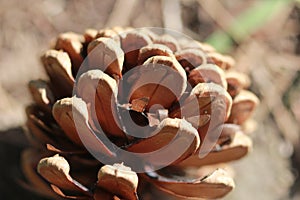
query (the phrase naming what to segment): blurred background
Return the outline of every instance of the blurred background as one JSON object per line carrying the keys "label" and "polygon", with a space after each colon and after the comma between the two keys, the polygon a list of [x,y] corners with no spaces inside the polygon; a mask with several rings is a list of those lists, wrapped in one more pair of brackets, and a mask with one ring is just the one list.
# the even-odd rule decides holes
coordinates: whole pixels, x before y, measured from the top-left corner
{"label": "blurred background", "polygon": [[197,40],[208,42],[221,52],[232,55],[236,60],[239,71],[248,73],[252,80],[251,89],[261,98],[261,103],[255,114],[256,130],[252,135],[254,142],[254,150],[249,156],[233,164],[235,171],[236,189],[225,199],[232,200],[248,199],[273,200],[300,200],[300,181],[299,177],[300,163],[300,125],[300,0],[294,0],[147,0],[79,0],[75,1],[67,0],[12,0],[8,1],[0,0],[0,137],[0,199],[24,199],[33,200],[44,199],[28,192],[20,186],[19,179],[21,172],[18,162],[22,149],[29,145],[22,130],[25,119],[24,107],[32,102],[27,87],[28,81],[32,79],[45,78],[45,72],[41,66],[39,58],[42,52],[47,49],[58,33],[72,31],[81,33],[87,28],[99,29],[115,25],[139,27],[165,27],[177,30]]}

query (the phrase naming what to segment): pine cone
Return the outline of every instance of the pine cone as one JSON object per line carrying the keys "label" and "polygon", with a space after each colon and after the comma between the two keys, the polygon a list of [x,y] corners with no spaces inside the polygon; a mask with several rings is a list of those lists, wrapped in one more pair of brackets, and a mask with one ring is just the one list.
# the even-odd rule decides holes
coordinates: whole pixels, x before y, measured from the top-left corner
{"label": "pine cone", "polygon": [[[219,168],[221,163],[239,159],[248,153],[252,145],[251,139],[243,131],[242,126],[251,115],[259,102],[256,96],[246,89],[250,84],[249,78],[244,74],[233,71],[234,61],[231,57],[217,53],[213,47],[196,41],[173,37],[167,34],[158,35],[147,29],[137,29],[116,27],[98,31],[89,29],[82,35],[70,32],[59,35],[53,48],[45,52],[41,59],[50,80],[37,80],[29,82],[29,88],[35,103],[27,107],[26,111],[28,118],[27,124],[30,140],[34,146],[23,153],[22,164],[28,183],[28,187],[41,194],[56,199],[125,199],[129,200],[162,198],[203,198],[214,199],[222,197],[233,189],[234,183],[229,174]],[[153,192],[154,188],[160,188],[165,194]]]}

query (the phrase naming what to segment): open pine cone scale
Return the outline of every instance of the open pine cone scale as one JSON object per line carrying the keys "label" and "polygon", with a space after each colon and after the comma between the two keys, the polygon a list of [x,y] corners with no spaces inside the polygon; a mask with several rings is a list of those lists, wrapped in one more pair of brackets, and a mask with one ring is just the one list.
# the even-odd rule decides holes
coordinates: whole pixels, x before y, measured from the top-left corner
{"label": "open pine cone scale", "polygon": [[[215,167],[201,169],[205,166],[227,162],[238,159],[246,155],[252,147],[251,139],[243,131],[240,125],[244,124],[253,112],[259,101],[255,95],[246,89],[250,84],[247,75],[233,71],[234,60],[230,57],[217,53],[211,46],[194,41],[177,40],[169,35],[158,35],[147,29],[138,29],[116,27],[97,31],[89,28],[84,34],[67,33],[61,34],[57,39],[53,49],[46,51],[41,59],[50,80],[37,80],[29,82],[29,88],[35,103],[27,108],[27,126],[29,130],[28,136],[34,147],[25,151],[22,158],[23,171],[27,178],[27,186],[39,193],[55,199],[129,199],[154,199],[155,195],[149,193],[149,188],[155,187],[165,192],[160,198],[182,199],[189,198],[215,199],[222,197],[234,188],[234,183],[230,175],[223,170]],[[133,169],[126,167],[128,159],[135,159],[144,166],[144,173],[136,173]],[[136,157],[129,158],[124,152],[135,153]],[[152,170],[161,166],[167,166],[157,171]],[[138,155],[150,154],[142,159]],[[179,175],[173,175],[173,167]],[[99,157],[108,162],[98,161]],[[191,168],[196,172],[190,175]],[[151,154],[161,150],[160,154]],[[200,158],[201,153],[208,154]],[[206,150],[205,145],[212,146]],[[176,148],[185,150],[177,152]]]}

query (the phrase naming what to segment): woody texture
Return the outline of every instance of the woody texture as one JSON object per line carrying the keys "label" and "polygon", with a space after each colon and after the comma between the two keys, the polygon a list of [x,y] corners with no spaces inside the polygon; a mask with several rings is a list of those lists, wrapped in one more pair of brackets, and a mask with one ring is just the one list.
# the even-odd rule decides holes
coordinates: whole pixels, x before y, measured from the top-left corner
{"label": "woody texture", "polygon": [[45,80],[34,80],[29,83],[29,89],[34,102],[26,108],[28,135],[33,146],[22,153],[22,168],[27,179],[26,188],[51,199],[107,200],[168,199],[220,199],[231,191],[235,186],[230,168],[227,163],[244,157],[252,149],[252,141],[249,135],[249,120],[259,102],[255,94],[248,90],[251,84],[249,77],[236,69],[234,59],[227,55],[220,54],[211,46],[191,39],[176,37],[167,33],[160,34],[145,28],[139,29],[115,27],[100,30],[88,29],[82,34],[69,32],[60,34],[54,42],[51,49],[44,52],[40,59],[49,78]]}

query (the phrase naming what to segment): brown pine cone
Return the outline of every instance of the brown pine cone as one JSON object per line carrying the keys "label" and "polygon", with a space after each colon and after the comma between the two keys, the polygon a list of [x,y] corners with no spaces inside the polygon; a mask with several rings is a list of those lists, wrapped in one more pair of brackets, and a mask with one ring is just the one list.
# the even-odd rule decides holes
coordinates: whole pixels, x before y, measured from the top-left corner
{"label": "brown pine cone", "polygon": [[[29,82],[29,88],[35,103],[27,107],[29,137],[34,147],[23,152],[22,165],[30,187],[36,192],[54,199],[124,199],[131,200],[138,199],[171,198],[176,199],[195,198],[214,199],[222,197],[234,188],[234,182],[228,173],[221,169],[219,164],[239,159],[248,153],[252,145],[251,139],[243,131],[241,127],[252,114],[259,101],[257,97],[246,88],[250,85],[249,78],[244,74],[234,71],[234,61],[231,57],[217,53],[212,46],[188,39],[174,37],[169,34],[159,35],[147,29],[139,29],[115,27],[98,31],[89,28],[84,34],[66,33],[59,35],[53,48],[44,53],[41,60],[50,80],[37,80]],[[154,187],[163,190],[165,194],[154,192]]]}

